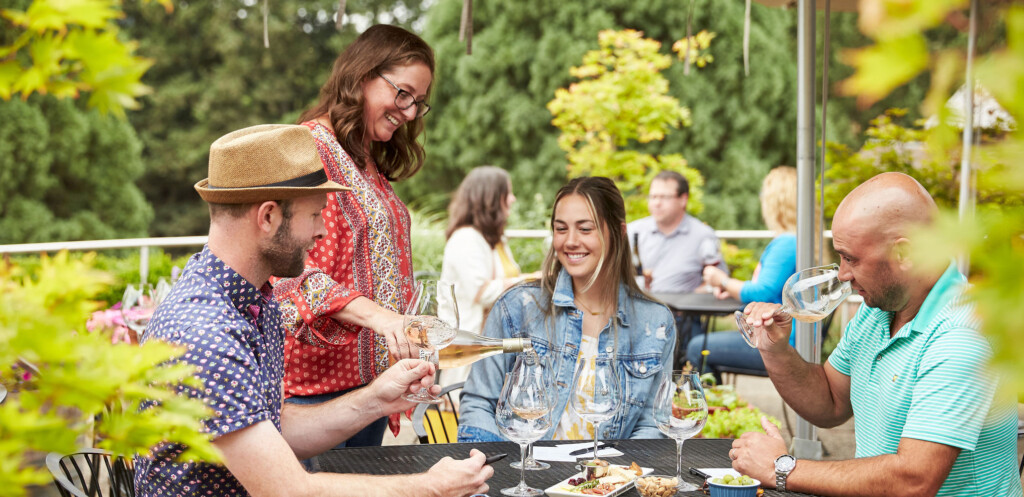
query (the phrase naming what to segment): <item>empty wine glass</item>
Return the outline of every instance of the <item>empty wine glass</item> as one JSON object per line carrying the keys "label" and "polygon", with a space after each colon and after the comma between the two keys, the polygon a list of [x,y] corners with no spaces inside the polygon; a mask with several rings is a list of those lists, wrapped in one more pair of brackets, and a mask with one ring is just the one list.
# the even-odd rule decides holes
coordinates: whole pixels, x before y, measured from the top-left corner
{"label": "empty wine glass", "polygon": [[587,360],[579,361],[575,369],[571,405],[579,417],[593,424],[594,430],[594,446],[593,457],[597,458],[600,424],[605,421],[610,420],[615,414],[620,405],[621,394],[620,385],[614,366],[614,356],[599,354],[593,358],[593,363]]}
{"label": "empty wine glass", "polygon": [[[528,371],[507,374],[501,393],[496,404],[495,419],[498,429],[505,437],[519,445],[521,450],[521,461],[526,459],[528,445],[542,437],[551,428],[551,402],[548,397],[552,395],[548,385],[544,383],[543,375],[532,374]],[[521,478],[518,486],[501,489],[501,494],[516,497],[536,497],[544,495],[542,491],[528,486],[525,481],[525,467],[520,467]]]}
{"label": "empty wine glass", "polygon": [[679,491],[694,491],[700,488],[683,480],[682,450],[684,441],[699,433],[705,425],[708,415],[708,408],[698,374],[694,372],[665,371],[655,398],[653,415],[660,432],[677,441],[677,468],[676,475]]}
{"label": "empty wine glass", "polygon": [[[541,381],[551,389],[551,394],[547,396],[549,403],[548,410],[550,414],[553,410],[557,401],[557,396],[554,392],[554,383],[549,360],[542,359],[532,348],[517,357],[516,361],[511,374],[541,375]],[[538,470],[545,470],[550,468],[550,464],[536,460],[533,456],[533,442],[528,444],[526,458],[519,461],[515,461],[509,464],[513,469]]]}
{"label": "empty wine glass", "polygon": [[[782,293],[783,306],[777,310],[773,316],[784,313],[799,321],[810,323],[818,322],[831,314],[840,303],[852,293],[850,284],[839,279],[839,266],[835,264],[808,268],[791,275],[785,284]],[[742,336],[751,347],[758,347],[752,328],[746,323],[746,315],[740,311],[736,311],[735,318]]]}
{"label": "empty wine glass", "polygon": [[[430,360],[434,353],[447,346],[453,341],[458,331],[459,319],[453,284],[442,281],[424,281],[415,283],[413,295],[404,317],[404,330],[409,341],[419,348],[419,357],[423,360]],[[443,403],[443,398],[430,394],[426,388],[421,388],[417,394],[405,394],[404,398],[413,402],[436,404]]]}

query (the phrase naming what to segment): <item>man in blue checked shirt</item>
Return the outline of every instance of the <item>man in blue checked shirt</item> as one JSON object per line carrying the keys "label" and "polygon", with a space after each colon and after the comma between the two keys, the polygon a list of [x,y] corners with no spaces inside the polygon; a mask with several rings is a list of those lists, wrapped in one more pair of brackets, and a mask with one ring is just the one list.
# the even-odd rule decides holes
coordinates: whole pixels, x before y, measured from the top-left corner
{"label": "man in blue checked shirt", "polygon": [[865,300],[824,366],[805,362],[788,343],[791,319],[788,315],[773,316],[779,304],[754,303],[747,307],[747,322],[753,326],[767,371],[782,396],[799,414],[819,427],[834,427],[855,416],[856,459],[840,461],[795,460],[787,451],[776,426],[763,421],[768,434],[746,433],[734,443],[730,454],[735,469],[780,489],[823,495],[859,495],[1022,496],[1022,489],[1016,463],[1016,410],[999,392],[999,381],[986,368],[992,351],[964,294],[966,282],[953,263],[944,269],[923,267],[910,258],[916,235],[914,229],[932,223],[938,209],[927,191],[909,175],[885,172],[860,185],[843,200],[833,217],[833,245],[841,260],[839,273]]}
{"label": "man in blue checked shirt", "polygon": [[142,340],[160,340],[184,346],[185,354],[179,359],[196,367],[200,388],[178,385],[179,394],[202,399],[214,413],[202,425],[223,455],[224,464],[176,461],[186,447],[165,442],[155,447],[148,456],[135,458],[137,496],[316,496],[465,496],[489,490],[485,482],[493,473],[483,454],[475,450],[464,460],[443,459],[423,474],[387,476],[307,473],[298,460],[328,450],[380,417],[409,409],[414,405],[401,396],[427,386],[437,393],[441,388],[432,384],[434,365],[420,360],[402,360],[364,388],[325,403],[312,406],[282,403],[284,337],[279,310],[270,296],[269,276],[289,277],[302,273],[306,252],[326,233],[321,213],[326,203],[326,193],[346,189],[327,179],[309,128],[304,126],[264,125],[237,130],[217,140],[211,147],[208,177],[194,187],[210,206],[211,224],[208,245],[191,258],[178,282],[157,309]]}

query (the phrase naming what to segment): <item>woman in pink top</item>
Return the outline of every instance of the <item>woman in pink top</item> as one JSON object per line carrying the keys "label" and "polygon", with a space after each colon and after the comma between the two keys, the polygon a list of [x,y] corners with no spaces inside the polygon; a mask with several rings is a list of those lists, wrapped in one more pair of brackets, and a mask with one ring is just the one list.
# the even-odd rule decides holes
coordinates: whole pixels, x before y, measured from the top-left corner
{"label": "woman in pink top", "polygon": [[[322,213],[328,233],[309,254],[303,275],[277,283],[274,297],[281,303],[286,329],[284,388],[287,402],[312,404],[323,402],[369,383],[395,360],[414,356],[412,348],[402,332],[402,313],[411,295],[412,267],[410,241],[410,218],[407,208],[392,189],[391,182],[412,177],[422,165],[425,152],[416,139],[424,127],[422,118],[429,110],[428,100],[434,71],[434,51],[419,37],[399,27],[377,24],[358,37],[336,60],[331,75],[322,88],[318,104],[305,112],[299,120],[312,131],[328,178],[353,189],[329,195],[328,205]],[[347,446],[380,445],[388,418],[382,418],[348,441]],[[389,419],[393,433],[398,433],[398,415]]]}

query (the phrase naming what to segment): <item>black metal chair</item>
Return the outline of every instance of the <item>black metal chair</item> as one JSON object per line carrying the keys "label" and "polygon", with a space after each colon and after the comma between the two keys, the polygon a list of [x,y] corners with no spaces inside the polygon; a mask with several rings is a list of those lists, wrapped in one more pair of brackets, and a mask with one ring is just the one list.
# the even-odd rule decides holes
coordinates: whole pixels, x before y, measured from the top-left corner
{"label": "black metal chair", "polygon": [[134,480],[134,467],[132,461],[99,449],[83,449],[78,452],[66,455],[54,453],[47,454],[46,464],[53,477],[55,485],[62,497],[135,497]]}
{"label": "black metal chair", "polygon": [[[465,382],[458,382],[447,386],[443,388],[440,396],[446,399],[446,403],[441,405],[427,404],[420,404],[414,409],[411,421],[415,432],[421,444],[436,443],[454,443],[456,440],[450,439],[449,434],[457,431],[458,423],[458,413],[456,408],[451,411],[442,411],[440,407],[444,405],[455,406],[452,395],[463,388]],[[450,418],[454,417],[454,421]]]}

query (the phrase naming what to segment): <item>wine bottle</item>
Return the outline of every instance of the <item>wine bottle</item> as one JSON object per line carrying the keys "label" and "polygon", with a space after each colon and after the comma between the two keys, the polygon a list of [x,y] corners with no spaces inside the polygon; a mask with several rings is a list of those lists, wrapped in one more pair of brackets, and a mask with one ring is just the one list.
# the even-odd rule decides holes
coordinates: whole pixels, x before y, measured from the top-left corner
{"label": "wine bottle", "polygon": [[501,339],[483,336],[463,330],[458,330],[455,338],[451,344],[438,351],[439,365],[442,369],[466,366],[484,358],[503,353],[518,353],[533,349],[528,338],[511,338]]}
{"label": "wine bottle", "polygon": [[637,232],[633,234],[632,255],[632,261],[635,268],[635,278],[638,285],[643,290],[647,284],[644,277],[642,261],[641,261],[639,253],[639,233]]}

